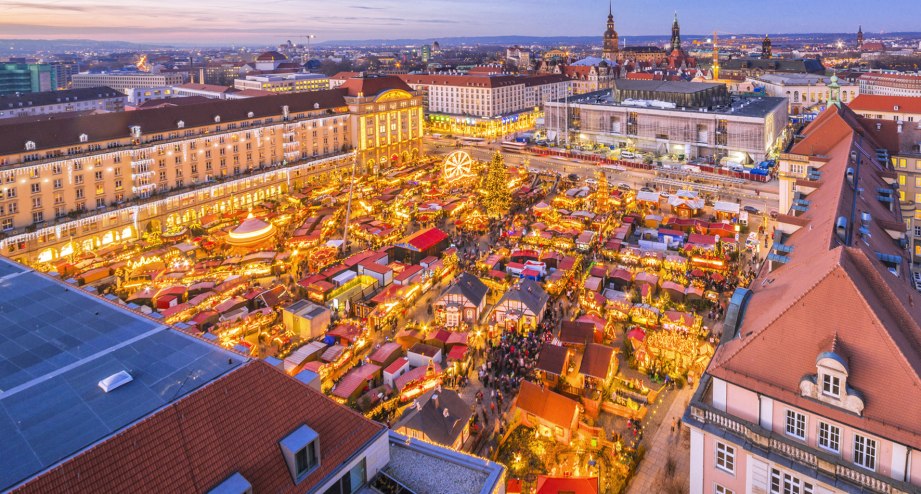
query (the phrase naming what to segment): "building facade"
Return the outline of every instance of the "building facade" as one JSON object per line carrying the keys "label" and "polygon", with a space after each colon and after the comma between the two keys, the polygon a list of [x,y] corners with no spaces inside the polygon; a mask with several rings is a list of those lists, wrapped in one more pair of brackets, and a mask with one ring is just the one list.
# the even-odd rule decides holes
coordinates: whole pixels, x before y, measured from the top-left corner
{"label": "building facade", "polygon": [[[747,80],[757,88],[763,88],[766,96],[781,97],[788,99],[788,114],[793,115],[800,115],[806,113],[816,114],[821,111],[827,106],[830,93],[828,86],[831,82],[831,78],[820,75],[806,74],[764,74]],[[848,103],[854,100],[860,93],[860,88],[855,84],[842,81],[840,85],[840,98],[843,103]]]}
{"label": "building facade", "polygon": [[730,97],[724,85],[717,84],[624,80],[620,79],[613,94],[607,91],[586,94],[546,104],[544,124],[549,139],[574,144],[598,144],[660,154],[681,155],[688,159],[711,159],[717,162],[725,156],[739,163],[762,160],[782,142],[787,122],[786,100],[779,98],[746,98]]}
{"label": "building facade", "polygon": [[108,86],[123,92],[130,88],[142,87],[141,88],[170,86],[183,84],[188,79],[187,74],[181,73],[160,73],[129,71],[114,71],[102,73],[81,73],[72,75],[72,85],[74,89]]}
{"label": "building facade", "polygon": [[359,172],[377,171],[419,156],[422,132],[421,97],[413,96],[399,80],[375,77],[362,94],[362,79],[342,89],[234,100],[210,101],[201,104],[24,123],[11,128],[0,140],[0,228],[6,237],[0,240],[0,254],[28,262],[45,262],[99,248],[149,232],[167,232],[182,229],[208,214],[245,209],[263,200],[278,196],[318,176],[350,172],[357,157]]}
{"label": "building facade", "polygon": [[444,74],[407,74],[398,76],[415,90],[422,92],[429,127],[436,132],[449,132],[455,134],[493,137],[533,128],[542,106],[546,102],[565,97],[569,90],[569,79],[561,74],[539,75],[496,75],[486,74],[466,75]]}
{"label": "building facade", "polygon": [[858,79],[861,94],[869,95],[898,96],[921,97],[921,75],[914,74],[875,72],[862,74]]}
{"label": "building facade", "polygon": [[330,89],[330,82],[329,78],[321,74],[301,73],[292,73],[288,74],[247,75],[244,79],[235,79],[233,82],[234,88],[238,90],[261,90],[275,93],[313,91]]}
{"label": "building facade", "polygon": [[[0,95],[6,95],[20,93],[53,91],[58,89],[57,71],[52,65],[26,62],[24,59],[0,63]],[[87,87],[105,86],[105,84],[95,84]]]}
{"label": "building facade", "polygon": [[0,119],[74,112],[94,111],[101,112],[112,112],[123,111],[128,99],[124,94],[108,87],[99,87],[75,90],[52,91],[14,95],[0,96]]}
{"label": "building facade", "polygon": [[791,208],[778,215],[772,247],[759,274],[747,288],[738,288],[729,303],[720,344],[683,418],[690,430],[690,493],[816,494],[869,492],[904,493],[921,491],[921,409],[903,404],[921,402],[921,306],[914,302],[904,245],[904,226],[898,207],[893,207],[894,175],[886,160],[880,160],[875,149],[883,146],[851,110],[835,104],[813,122],[791,152],[810,164],[809,176],[797,182],[798,193]]}

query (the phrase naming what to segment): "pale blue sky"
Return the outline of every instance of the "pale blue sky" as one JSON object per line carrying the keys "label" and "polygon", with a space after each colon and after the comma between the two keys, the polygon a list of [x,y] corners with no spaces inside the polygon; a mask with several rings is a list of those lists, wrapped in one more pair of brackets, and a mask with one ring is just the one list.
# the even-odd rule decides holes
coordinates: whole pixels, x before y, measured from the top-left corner
{"label": "pale blue sky", "polygon": [[[317,33],[318,40],[495,35],[576,36],[601,34],[608,5],[606,0],[177,0],[0,0],[0,37],[54,37],[153,42],[276,43],[302,33]],[[861,23],[866,32],[921,30],[921,0],[620,0],[614,6],[617,28],[621,35],[668,34],[673,11],[678,10],[684,33],[701,34],[716,30],[721,33],[854,32]]]}

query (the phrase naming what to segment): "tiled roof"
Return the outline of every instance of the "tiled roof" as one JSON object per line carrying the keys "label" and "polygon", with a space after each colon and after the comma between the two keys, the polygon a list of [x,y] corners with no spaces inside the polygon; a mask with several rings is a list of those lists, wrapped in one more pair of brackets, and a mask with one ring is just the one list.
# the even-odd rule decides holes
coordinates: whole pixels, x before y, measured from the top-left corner
{"label": "tiled roof", "polygon": [[[70,492],[99,492],[101,485],[109,492],[206,492],[236,471],[252,484],[254,492],[292,493],[308,491],[384,431],[383,427],[346,408],[339,406],[315,390],[260,361],[252,361],[107,440],[76,456],[30,482],[17,491],[24,493]],[[293,482],[279,448],[279,441],[304,423],[319,434],[322,461],[319,467],[297,486]]]}
{"label": "tiled roof", "polygon": [[578,402],[528,381],[521,381],[521,386],[519,394],[516,400],[516,406],[527,413],[531,413],[555,425],[568,429],[572,426],[578,412]]}
{"label": "tiled roof", "polygon": [[604,345],[595,343],[591,343],[586,346],[582,359],[579,371],[581,374],[601,379],[607,378],[614,355],[614,348]]}
{"label": "tiled roof", "polygon": [[572,494],[596,494],[599,492],[598,487],[598,479],[595,477],[579,477],[575,478],[569,477],[552,477],[541,475],[537,478],[536,494],[559,494],[563,493]]}
{"label": "tiled roof", "polygon": [[511,86],[523,84],[528,87],[538,85],[564,82],[569,79],[561,74],[535,75],[495,75],[473,74],[468,75],[446,74],[400,74],[399,77],[409,85],[428,85],[494,88]]}
{"label": "tiled roof", "polygon": [[874,111],[881,112],[916,113],[921,113],[921,98],[915,97],[878,95],[874,95],[860,94],[847,105],[856,112]]}
{"label": "tiled roof", "polygon": [[432,441],[445,445],[452,446],[467,424],[472,414],[472,409],[455,391],[449,390],[432,391],[425,397],[419,399],[423,409],[419,410],[409,406],[393,427],[396,431],[403,427],[423,432]]}
{"label": "tiled roof", "polygon": [[71,118],[36,121],[8,127],[0,137],[0,154],[20,153],[25,151],[25,142],[34,141],[37,150],[81,144],[79,135],[86,134],[90,142],[126,138],[130,137],[130,127],[139,126],[145,135],[178,130],[178,121],[183,121],[186,129],[214,124],[215,117],[220,115],[222,124],[250,120],[249,113],[253,113],[253,119],[281,116],[283,106],[288,105],[291,113],[314,111],[315,103],[321,109],[331,109],[346,106],[343,89],[303,92],[234,100],[212,100],[187,107],[168,107],[139,112],[119,112]]}
{"label": "tiled roof", "polygon": [[459,294],[468,300],[473,304],[478,306],[482,302],[488,291],[488,288],[480,279],[473,275],[465,272],[457,277],[452,285],[446,289],[440,298],[450,294]]}
{"label": "tiled roof", "polygon": [[552,343],[544,343],[539,355],[538,361],[536,367],[541,370],[557,375],[561,375],[565,369],[569,350],[565,347],[551,344]]}
{"label": "tiled roof", "polygon": [[106,86],[100,87],[54,91],[49,91],[19,94],[11,94],[0,96],[0,110],[13,110],[38,106],[73,103],[104,98],[125,98],[125,94]]}
{"label": "tiled roof", "polygon": [[[905,407],[904,403],[921,403],[921,299],[910,283],[909,262],[903,258],[904,250],[886,233],[884,225],[901,220],[898,208],[892,213],[874,194],[860,194],[854,204],[854,193],[845,176],[852,150],[861,157],[860,188],[869,191],[890,187],[881,179],[885,172],[874,159],[877,146],[851,109],[834,107],[826,111],[806,129],[806,138],[796,146],[801,150],[814,148],[829,159],[821,168],[820,186],[806,197],[811,206],[797,218],[808,223],[782,240],[789,250],[788,261],[771,271],[765,268],[750,286],[752,293],[736,336],[718,348],[708,371],[711,375],[834,420],[917,448],[921,446],[921,407]],[[816,374],[816,358],[834,337],[850,357],[847,385],[863,395],[865,406],[861,416],[801,396],[799,385],[804,376]],[[857,232],[861,219],[847,220],[854,226],[854,241],[845,246],[836,232],[837,217],[850,218],[851,206],[872,216],[864,236]],[[901,275],[896,277],[879,259],[880,255],[899,260]]]}
{"label": "tiled roof", "polygon": [[352,77],[339,87],[347,92],[347,95],[353,97],[359,96],[368,97],[374,97],[386,91],[395,89],[410,92],[414,91],[405,82],[398,77],[394,76],[368,76],[364,77]]}

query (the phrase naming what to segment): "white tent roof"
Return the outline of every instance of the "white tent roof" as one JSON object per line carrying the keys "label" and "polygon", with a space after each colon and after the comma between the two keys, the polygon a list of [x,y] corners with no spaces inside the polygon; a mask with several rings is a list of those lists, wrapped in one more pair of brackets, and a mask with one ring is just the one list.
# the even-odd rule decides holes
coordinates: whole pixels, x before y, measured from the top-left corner
{"label": "white tent roof", "polygon": [[740,210],[740,205],[734,202],[718,201],[714,203],[714,211],[735,214],[739,214]]}

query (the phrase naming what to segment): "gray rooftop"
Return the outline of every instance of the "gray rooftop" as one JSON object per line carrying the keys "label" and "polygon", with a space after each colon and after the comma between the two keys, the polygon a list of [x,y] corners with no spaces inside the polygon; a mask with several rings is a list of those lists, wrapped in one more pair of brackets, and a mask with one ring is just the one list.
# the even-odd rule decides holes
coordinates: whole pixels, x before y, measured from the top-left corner
{"label": "gray rooftop", "polygon": [[[748,96],[732,96],[730,106],[717,106],[705,113],[710,114],[762,118],[766,117],[775,111],[781,106],[787,108],[787,99],[782,97]],[[608,89],[579,95],[568,99],[569,105],[595,105],[628,108],[632,111],[642,112],[644,110],[673,112],[687,114],[701,113],[698,108],[674,108],[644,107],[625,105],[616,102]],[[563,100],[557,100],[550,105],[563,104]]]}
{"label": "gray rooftop", "polygon": [[[0,458],[4,459],[0,473],[0,490],[8,489],[89,447],[242,364],[245,358],[201,341],[67,285],[0,258],[0,430]],[[127,371],[134,380],[106,393],[100,387],[98,382],[120,371]]]}
{"label": "gray rooftop", "polygon": [[415,493],[438,494],[488,494],[496,491],[504,481],[505,467],[498,463],[414,439],[410,439],[390,431],[390,460],[381,472],[398,481]]}
{"label": "gray rooftop", "polygon": [[629,90],[635,90],[654,91],[664,93],[689,94],[711,90],[723,85],[719,83],[707,83],[683,81],[636,80],[632,79],[619,79],[614,82],[616,89]]}

